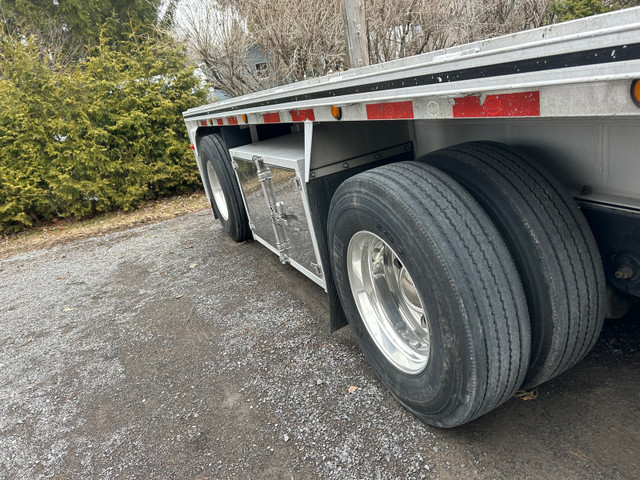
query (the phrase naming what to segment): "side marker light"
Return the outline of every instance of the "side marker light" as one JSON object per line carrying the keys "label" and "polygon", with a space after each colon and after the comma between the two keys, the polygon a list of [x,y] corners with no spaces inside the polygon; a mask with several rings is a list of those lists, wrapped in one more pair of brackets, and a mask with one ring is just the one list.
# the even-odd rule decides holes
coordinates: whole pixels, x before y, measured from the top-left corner
{"label": "side marker light", "polygon": [[342,111],[341,107],[339,107],[332,105],[331,108],[331,113],[333,117],[337,120],[340,120],[342,117]]}
{"label": "side marker light", "polygon": [[632,100],[637,107],[640,107],[640,79],[637,79],[632,82],[630,91]]}

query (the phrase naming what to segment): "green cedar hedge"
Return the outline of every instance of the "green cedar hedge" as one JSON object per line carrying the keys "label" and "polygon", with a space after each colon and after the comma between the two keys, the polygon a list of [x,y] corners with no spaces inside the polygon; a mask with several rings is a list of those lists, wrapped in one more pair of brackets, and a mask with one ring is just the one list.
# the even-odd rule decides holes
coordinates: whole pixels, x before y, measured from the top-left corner
{"label": "green cedar hedge", "polygon": [[34,38],[16,38],[0,33],[0,233],[14,232],[53,217],[85,217],[100,212],[117,209],[128,210],[149,199],[163,195],[190,192],[199,186],[198,173],[180,112],[204,102],[205,92],[192,67],[186,65],[184,51],[167,40],[132,35],[128,42],[111,43],[105,40],[89,52],[86,59],[71,66],[49,65],[43,50]]}

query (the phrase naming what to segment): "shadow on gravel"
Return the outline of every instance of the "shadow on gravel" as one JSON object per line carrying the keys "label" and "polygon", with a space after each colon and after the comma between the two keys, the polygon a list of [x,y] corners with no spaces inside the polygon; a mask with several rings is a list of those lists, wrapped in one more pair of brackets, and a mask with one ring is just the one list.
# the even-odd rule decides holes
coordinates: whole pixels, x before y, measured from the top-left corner
{"label": "shadow on gravel", "polygon": [[524,460],[528,467],[541,469],[551,461],[558,465],[557,478],[574,478],[576,468],[583,469],[585,479],[602,472],[605,478],[637,478],[640,472],[639,444],[640,436],[640,304],[636,304],[628,316],[619,320],[607,320],[597,343],[584,360],[564,374],[538,387],[538,398],[532,401],[511,400],[501,407],[469,424],[452,430],[441,431],[440,435],[452,442],[465,444],[472,449],[486,451],[517,464]]}

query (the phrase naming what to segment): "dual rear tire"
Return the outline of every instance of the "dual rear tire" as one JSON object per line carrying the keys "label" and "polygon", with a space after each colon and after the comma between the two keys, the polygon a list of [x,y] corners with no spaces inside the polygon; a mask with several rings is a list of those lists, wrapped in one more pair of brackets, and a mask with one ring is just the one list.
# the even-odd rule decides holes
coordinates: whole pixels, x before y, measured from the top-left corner
{"label": "dual rear tire", "polygon": [[404,162],[376,168],[350,178],[339,187],[332,200],[328,220],[329,249],[334,277],[343,307],[363,351],[379,377],[403,405],[428,424],[449,428],[468,422],[503,403],[522,387],[531,387],[548,380],[578,362],[594,344],[604,319],[604,276],[593,237],[575,203],[552,176],[514,150],[499,144],[471,143],[435,152],[417,162]]}
{"label": "dual rear tire", "polygon": [[580,361],[592,348],[600,332],[605,313],[606,285],[601,261],[595,240],[584,217],[571,197],[551,174],[522,153],[498,143],[473,142],[444,149],[424,157],[424,161],[448,174],[465,187],[480,204],[505,240],[518,269],[527,299],[530,317],[532,337],[532,353],[523,388],[534,387],[560,374]]}

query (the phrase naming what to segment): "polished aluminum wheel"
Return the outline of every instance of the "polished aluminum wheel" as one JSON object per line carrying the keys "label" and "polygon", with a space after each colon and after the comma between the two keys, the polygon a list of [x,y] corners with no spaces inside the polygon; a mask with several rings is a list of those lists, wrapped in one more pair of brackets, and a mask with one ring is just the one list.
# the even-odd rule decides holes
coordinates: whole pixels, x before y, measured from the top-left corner
{"label": "polished aluminum wheel", "polygon": [[417,374],[426,367],[430,356],[430,338],[425,310],[413,281],[407,270],[391,247],[377,235],[367,231],[360,231],[351,238],[347,252],[347,270],[352,293],[359,313],[370,335],[381,352],[397,369],[410,374]]}
{"label": "polished aluminum wheel", "polygon": [[229,216],[229,212],[226,200],[220,182],[213,166],[210,162],[206,162],[207,164],[207,173],[212,192],[213,199],[217,207],[219,213],[223,220],[228,220]]}

